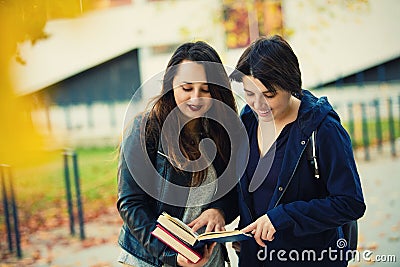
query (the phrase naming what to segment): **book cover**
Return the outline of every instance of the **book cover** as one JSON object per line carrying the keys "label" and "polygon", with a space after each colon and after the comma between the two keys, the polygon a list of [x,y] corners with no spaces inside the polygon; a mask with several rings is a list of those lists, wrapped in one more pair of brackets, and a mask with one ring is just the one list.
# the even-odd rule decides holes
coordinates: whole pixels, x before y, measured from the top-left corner
{"label": "book cover", "polygon": [[194,245],[196,243],[198,235],[197,233],[193,232],[191,228],[184,223],[179,219],[171,216],[165,212],[164,212],[158,217],[157,222],[170,232],[174,234],[176,236],[190,245]]}
{"label": "book cover", "polygon": [[210,243],[215,242],[220,243],[231,242],[247,240],[248,239],[253,238],[251,234],[244,233],[239,230],[229,230],[231,231],[211,232],[201,234],[197,237],[197,241],[200,243]]}
{"label": "book cover", "polygon": [[151,234],[160,240],[175,251],[194,263],[197,263],[202,257],[200,253],[195,250],[195,249],[190,247],[176,237],[167,230],[162,227],[162,226],[158,224]]}

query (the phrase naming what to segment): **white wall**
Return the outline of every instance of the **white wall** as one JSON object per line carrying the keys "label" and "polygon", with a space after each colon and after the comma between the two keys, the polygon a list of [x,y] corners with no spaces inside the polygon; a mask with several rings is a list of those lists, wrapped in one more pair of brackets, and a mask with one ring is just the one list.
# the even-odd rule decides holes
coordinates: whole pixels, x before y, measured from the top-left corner
{"label": "white wall", "polygon": [[298,56],[301,66],[303,82],[305,87],[313,86],[323,82],[331,81],[343,75],[351,74],[394,58],[400,56],[400,29],[399,25],[400,9],[400,0],[370,0],[354,6],[348,6],[352,2],[363,2],[365,1],[337,1],[315,0],[300,0],[296,1],[286,0],[283,4],[285,23],[286,27],[293,30],[294,34],[289,39],[290,43]]}
{"label": "white wall", "polygon": [[[150,56],[146,50],[151,46],[165,44],[177,44],[198,39],[206,40],[217,49],[226,65],[234,67],[243,49],[229,50],[225,47],[223,25],[217,21],[222,16],[221,1],[205,0],[166,1],[151,3],[141,0],[129,6],[122,6],[86,14],[80,18],[64,20],[56,20],[48,22],[45,29],[51,38],[38,42],[34,47],[28,42],[20,45],[21,55],[26,61],[26,66],[12,61],[16,88],[19,94],[37,90],[122,54],[135,48],[140,48],[142,81],[164,70],[169,55]],[[284,24],[294,33],[288,39],[299,58],[305,87],[313,86],[366,68],[400,55],[400,28],[397,23],[400,13],[400,0],[380,0],[358,1],[296,0],[283,0]],[[358,8],[349,8],[348,3],[359,2]]]}
{"label": "white wall", "polygon": [[[86,14],[81,17],[74,19],[53,20],[46,24],[45,31],[50,37],[37,43],[33,47],[29,41],[20,45],[21,56],[27,62],[24,66],[13,61],[11,65],[15,87],[18,93],[23,94],[37,90],[64,79],[136,48],[144,48],[156,45],[181,43],[187,41],[198,39],[209,40],[216,49],[222,50],[224,43],[223,27],[215,20],[215,15],[220,14],[220,2],[211,0],[188,0],[184,1],[167,1],[151,3],[140,1],[129,6],[122,6]],[[165,62],[159,63],[156,58],[147,58],[142,71],[144,78],[158,72],[164,68]],[[151,68],[150,75],[147,68]]]}
{"label": "white wall", "polygon": [[[140,69],[143,85],[143,95],[146,100],[157,93],[158,84],[171,54],[152,55],[150,46],[165,44],[176,44],[199,39],[208,41],[220,54],[225,65],[233,67],[244,49],[226,50],[224,39],[224,33],[221,25],[215,20],[216,14],[221,14],[221,1],[205,0],[167,1],[151,3],[143,0],[127,7],[120,7],[88,14],[78,19],[51,21],[46,26],[46,32],[52,36],[47,40],[39,42],[33,47],[28,43],[21,44],[21,55],[27,61],[26,65],[13,64],[16,86],[19,93],[25,93],[39,89],[61,80],[133,49],[139,48]],[[349,1],[330,1],[331,5],[326,5],[327,0],[283,0],[285,24],[294,34],[288,39],[300,60],[303,82],[305,88],[366,68],[400,55],[400,28],[397,23],[400,12],[400,0],[369,0],[367,5],[358,10],[350,10],[340,3]],[[71,115],[73,130],[66,130],[65,111],[53,106],[50,116],[53,122],[53,132],[63,140],[85,140],[84,142],[108,139],[112,141],[118,140],[127,103],[119,103],[116,110],[117,126],[111,127],[109,123],[109,109],[99,104],[93,105],[94,130],[87,125],[87,115],[86,108],[74,106]],[[397,85],[386,89],[364,88],[362,95],[359,88],[347,88],[346,92],[331,90],[316,92],[318,94],[326,94],[336,106],[343,104],[347,98],[356,99],[391,95],[399,95],[400,89]],[[40,128],[46,132],[46,123],[41,110],[32,115]],[[138,112],[144,107],[145,101],[133,105]],[[236,89],[239,96],[241,89],[239,85]],[[326,8],[321,13],[320,8]]]}

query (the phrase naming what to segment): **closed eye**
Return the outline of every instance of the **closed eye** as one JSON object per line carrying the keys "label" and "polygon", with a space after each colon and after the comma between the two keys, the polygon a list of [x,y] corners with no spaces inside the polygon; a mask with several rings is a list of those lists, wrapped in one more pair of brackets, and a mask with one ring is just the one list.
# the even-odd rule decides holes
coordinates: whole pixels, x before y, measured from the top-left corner
{"label": "closed eye", "polygon": [[191,91],[192,89],[192,87],[187,85],[181,85],[182,89],[185,91]]}
{"label": "closed eye", "polygon": [[[183,90],[188,92],[192,90],[193,88],[192,83],[183,83],[185,84],[180,85]],[[206,84],[204,84],[200,89],[202,93],[206,93],[206,94],[210,93],[209,88],[208,90],[208,85]]]}
{"label": "closed eye", "polygon": [[268,91],[263,93],[264,97],[268,98],[272,98],[276,96],[277,94],[277,92]]}
{"label": "closed eye", "polygon": [[246,95],[249,96],[253,96],[254,94],[254,93],[246,89],[244,89]]}

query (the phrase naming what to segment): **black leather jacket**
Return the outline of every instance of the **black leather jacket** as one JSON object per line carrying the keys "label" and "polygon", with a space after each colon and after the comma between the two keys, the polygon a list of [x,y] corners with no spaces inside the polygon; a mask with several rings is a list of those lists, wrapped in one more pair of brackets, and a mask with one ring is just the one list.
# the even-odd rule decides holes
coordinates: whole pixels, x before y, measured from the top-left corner
{"label": "black leather jacket", "polygon": [[[158,215],[165,211],[175,217],[182,218],[185,208],[168,204],[162,201],[163,197],[169,194],[168,186],[166,181],[179,185],[186,186],[191,178],[190,174],[176,171],[162,152],[158,144],[146,146],[147,152],[150,161],[146,161],[143,156],[146,152],[144,152],[140,143],[140,125],[142,121],[142,117],[138,117],[134,120],[132,132],[124,140],[121,151],[118,174],[118,195],[117,208],[124,222],[120,234],[118,242],[121,247],[131,254],[155,266],[162,266],[164,263],[173,266],[177,266],[176,258],[178,254],[150,234],[156,228]],[[223,197],[211,203],[203,209],[214,208],[219,208],[223,213],[227,224],[235,219],[238,215],[237,206],[237,195],[234,188],[230,192]],[[159,179],[148,179],[148,175],[154,175],[147,172],[141,173],[145,165],[151,164],[154,170],[164,178],[156,177]],[[157,193],[157,197],[152,197],[139,186],[138,181],[141,183],[150,183],[151,188],[155,188]],[[213,163],[218,176],[223,172],[218,155]],[[181,194],[175,197],[180,198],[187,199],[187,195]],[[133,168],[140,171],[132,171]]]}

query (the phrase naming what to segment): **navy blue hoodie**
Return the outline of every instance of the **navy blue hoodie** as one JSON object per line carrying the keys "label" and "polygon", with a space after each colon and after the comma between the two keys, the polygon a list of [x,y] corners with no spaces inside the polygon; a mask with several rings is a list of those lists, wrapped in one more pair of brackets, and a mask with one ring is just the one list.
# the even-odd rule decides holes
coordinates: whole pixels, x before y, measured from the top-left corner
{"label": "navy blue hoodie", "polygon": [[[267,248],[260,248],[254,240],[242,242],[238,266],[347,266],[345,252],[337,242],[341,237],[340,226],[350,221],[360,218],[364,213],[366,208],[364,201],[359,177],[355,163],[350,138],[346,131],[341,125],[339,117],[325,97],[317,98],[308,91],[304,89],[297,118],[290,130],[282,166],[276,187],[268,208],[267,214],[276,230],[273,242],[265,241]],[[256,220],[251,212],[252,208],[251,196],[248,192],[249,180],[245,173],[241,178],[238,188],[240,216],[239,228],[245,227]],[[314,170],[304,152],[309,138],[314,130],[317,130],[316,139],[316,152],[320,173],[320,179],[314,178]],[[240,117],[247,129],[257,119],[249,106],[245,106]],[[244,156],[238,160],[245,160]]]}

